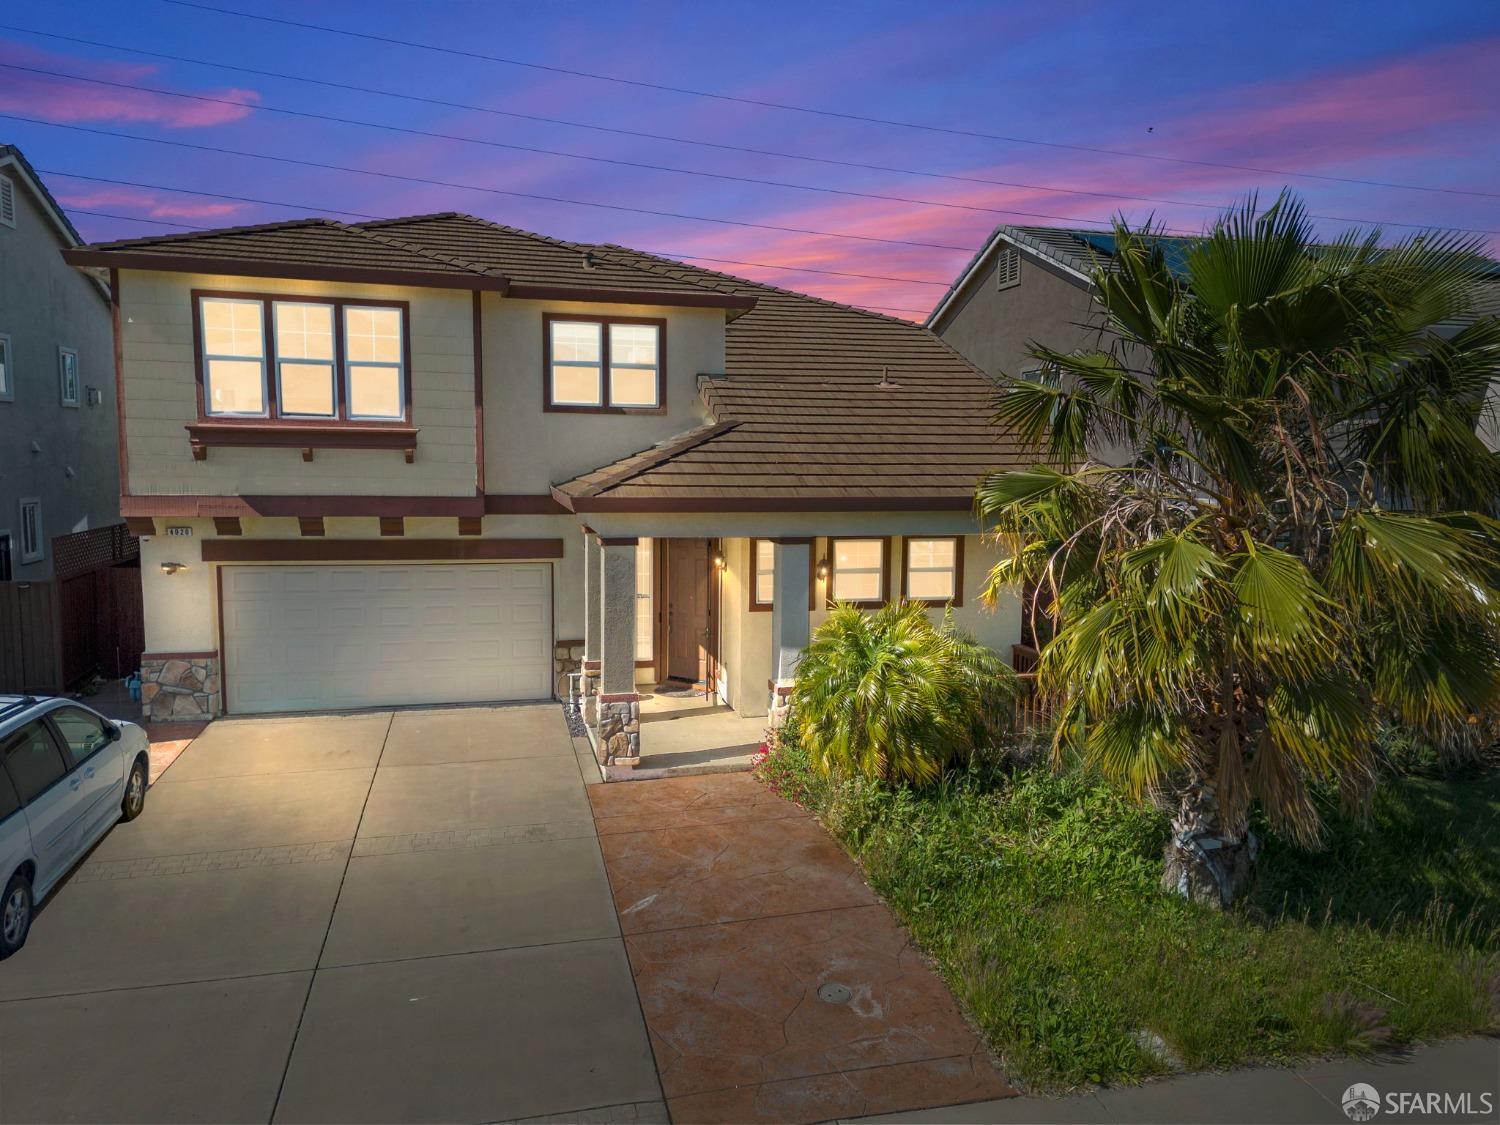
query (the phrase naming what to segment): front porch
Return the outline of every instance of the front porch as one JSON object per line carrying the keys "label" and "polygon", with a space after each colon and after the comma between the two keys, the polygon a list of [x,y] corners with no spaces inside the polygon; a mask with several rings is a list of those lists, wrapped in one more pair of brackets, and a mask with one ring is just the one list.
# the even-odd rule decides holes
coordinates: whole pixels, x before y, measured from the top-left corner
{"label": "front porch", "polygon": [[[747,770],[765,739],[766,729],[781,718],[795,660],[808,641],[812,588],[805,580],[778,585],[775,609],[759,616],[761,629],[753,642],[744,636],[742,594],[732,583],[726,597],[726,540],[700,537],[641,538],[601,536],[585,528],[584,569],[585,633],[577,699],[601,770],[607,780]],[[811,539],[774,541],[778,574],[811,575]]]}

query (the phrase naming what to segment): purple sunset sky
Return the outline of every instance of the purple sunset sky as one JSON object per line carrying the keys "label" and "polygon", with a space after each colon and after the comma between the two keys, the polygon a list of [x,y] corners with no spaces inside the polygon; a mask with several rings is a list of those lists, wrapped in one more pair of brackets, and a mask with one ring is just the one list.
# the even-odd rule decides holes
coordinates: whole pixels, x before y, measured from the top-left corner
{"label": "purple sunset sky", "polygon": [[[1119,213],[1191,232],[1246,192],[1300,191],[1326,235],[1348,228],[1345,219],[1472,229],[1500,254],[1500,6],[1488,1],[1219,5],[1196,3],[480,4],[209,2],[282,19],[696,91],[942,127],[953,132],[906,128],[630,85],[279,24],[162,0],[116,3],[63,1],[8,10],[0,36],[0,139],[21,146],[88,239],[112,239],[323,214],[385,216],[457,209],[563,238],[616,242],[663,253],[773,264],[719,269],[919,319],[997,222],[1079,225]],[[921,201],[892,201],[606,163],[617,161]],[[199,150],[195,144],[362,169],[385,177]],[[275,112],[292,110],[468,139],[447,139]],[[743,226],[612,209],[633,208],[761,225]],[[882,171],[797,159],[798,155],[906,170]],[[368,87],[385,94],[328,88],[298,78]],[[586,126],[657,134],[669,140],[625,136]],[[1141,155],[1105,155],[1055,145],[1112,149]],[[264,200],[215,199],[169,188]],[[791,267],[903,279],[835,276]],[[503,194],[565,197],[571,204]]]}

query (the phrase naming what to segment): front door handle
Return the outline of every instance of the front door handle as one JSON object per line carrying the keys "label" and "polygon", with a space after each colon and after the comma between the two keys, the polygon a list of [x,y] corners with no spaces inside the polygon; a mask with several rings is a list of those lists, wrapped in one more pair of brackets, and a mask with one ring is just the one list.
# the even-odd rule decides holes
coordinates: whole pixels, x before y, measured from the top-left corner
{"label": "front door handle", "polygon": [[69,779],[69,788],[76,791],[81,785],[81,778],[75,775]]}

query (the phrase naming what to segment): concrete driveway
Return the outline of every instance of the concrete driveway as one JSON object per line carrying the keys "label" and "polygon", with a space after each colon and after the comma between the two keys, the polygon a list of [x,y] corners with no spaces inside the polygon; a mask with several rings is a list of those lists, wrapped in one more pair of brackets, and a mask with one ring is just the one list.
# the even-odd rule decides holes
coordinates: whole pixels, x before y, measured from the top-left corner
{"label": "concrete driveway", "polygon": [[498,1121],[557,1114],[600,1120],[664,1120],[661,1094],[585,791],[585,774],[557,705],[539,705],[220,721],[212,725],[152,789],[142,818],[116,828],[38,915],[26,949],[0,966],[0,1118],[7,1120],[212,1121]]}

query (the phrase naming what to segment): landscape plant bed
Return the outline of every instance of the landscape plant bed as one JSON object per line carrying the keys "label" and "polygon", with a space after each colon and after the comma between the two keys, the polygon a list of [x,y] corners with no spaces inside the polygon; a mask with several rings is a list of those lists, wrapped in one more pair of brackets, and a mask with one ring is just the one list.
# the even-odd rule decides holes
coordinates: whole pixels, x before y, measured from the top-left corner
{"label": "landscape plant bed", "polygon": [[1399,777],[1380,787],[1370,820],[1362,824],[1329,807],[1323,850],[1302,851],[1265,832],[1257,885],[1242,903],[1222,913],[1159,890],[1167,814],[1131,802],[1097,779],[1030,766],[973,765],[922,791],[864,780],[823,778],[793,740],[781,739],[756,768],[766,785],[815,812],[929,954],[1004,1064],[1007,1077],[1036,1090],[1136,1081],[1163,1073],[1375,1051],[1438,1037],[1495,1030],[1500,1012],[1500,777],[1491,772],[1450,779]]}

